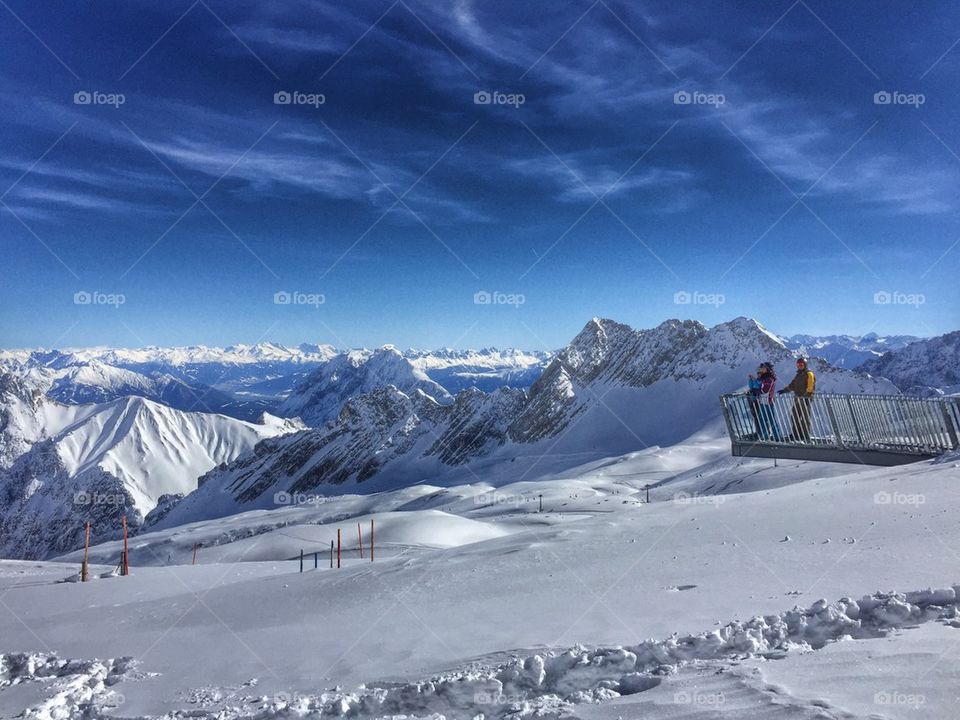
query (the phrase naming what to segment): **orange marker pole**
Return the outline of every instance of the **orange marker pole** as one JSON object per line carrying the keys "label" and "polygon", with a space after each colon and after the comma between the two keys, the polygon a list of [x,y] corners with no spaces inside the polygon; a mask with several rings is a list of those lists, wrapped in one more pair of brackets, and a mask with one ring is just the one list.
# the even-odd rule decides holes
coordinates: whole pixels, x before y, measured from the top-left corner
{"label": "orange marker pole", "polygon": [[359,556],[362,560],[363,556],[362,535],[361,529],[361,525],[358,521],[358,538]]}
{"label": "orange marker pole", "polygon": [[122,516],[123,538],[123,554],[121,568],[121,575],[125,576],[129,574],[128,545],[128,537],[126,516]]}
{"label": "orange marker pole", "polygon": [[371,518],[370,523],[370,557],[372,563],[374,559],[374,520],[375,519]]}
{"label": "orange marker pole", "polygon": [[88,553],[90,537],[91,526],[89,522],[87,522],[85,528],[85,544],[82,568],[81,577],[82,582],[88,581]]}
{"label": "orange marker pole", "polygon": [[337,568],[341,568],[341,531],[338,527],[337,544]]}

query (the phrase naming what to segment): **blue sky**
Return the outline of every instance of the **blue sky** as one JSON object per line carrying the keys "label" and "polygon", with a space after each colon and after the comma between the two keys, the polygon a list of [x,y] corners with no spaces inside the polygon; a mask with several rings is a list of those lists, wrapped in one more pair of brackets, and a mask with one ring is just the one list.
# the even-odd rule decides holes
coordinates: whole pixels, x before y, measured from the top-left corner
{"label": "blue sky", "polygon": [[[714,323],[740,315],[754,316],[776,332],[940,334],[960,327],[956,278],[960,267],[960,104],[955,79],[960,69],[960,7],[956,3],[834,2],[621,2],[606,0],[543,4],[470,0],[327,3],[179,0],[82,3],[5,0],[0,10],[0,143],[0,236],[4,259],[0,289],[0,344],[6,347],[328,342],[339,345],[559,347],[596,314],[646,328],[674,316]],[[277,92],[300,93],[289,105],[275,102]],[[475,102],[480,91],[501,93],[489,104]]]}

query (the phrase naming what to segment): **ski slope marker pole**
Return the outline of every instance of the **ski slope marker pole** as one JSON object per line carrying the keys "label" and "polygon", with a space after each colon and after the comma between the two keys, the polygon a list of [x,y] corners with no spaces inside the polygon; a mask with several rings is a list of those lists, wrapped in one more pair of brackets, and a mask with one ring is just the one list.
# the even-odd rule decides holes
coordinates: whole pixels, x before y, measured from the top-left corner
{"label": "ski slope marker pole", "polygon": [[363,556],[362,535],[361,529],[361,525],[358,521],[358,538],[359,556],[362,560]]}
{"label": "ski slope marker pole", "polygon": [[121,564],[121,575],[126,576],[129,574],[128,544],[127,520],[125,514],[122,518],[123,538],[123,554]]}
{"label": "ski slope marker pole", "polygon": [[303,559],[304,553],[302,548],[301,547],[300,556],[300,565],[299,572],[302,573],[303,571]]}
{"label": "ski slope marker pole", "polygon": [[87,522],[85,528],[85,543],[84,552],[81,575],[81,582],[88,582],[88,553],[91,527],[90,522]]}
{"label": "ski slope marker pole", "polygon": [[192,558],[192,565],[196,565],[197,552],[200,546],[200,544],[196,543],[194,543],[192,550],[193,551]]}
{"label": "ski slope marker pole", "polygon": [[317,569],[318,567],[318,552],[314,551],[314,568]]}
{"label": "ski slope marker pole", "polygon": [[334,566],[334,542],[332,539],[330,542],[330,568],[332,569]]}
{"label": "ski slope marker pole", "polygon": [[342,529],[338,528],[337,539],[337,568],[339,569],[341,566],[341,530]]}
{"label": "ski slope marker pole", "polygon": [[375,519],[371,518],[370,523],[370,559],[372,563],[374,560],[374,520]]}

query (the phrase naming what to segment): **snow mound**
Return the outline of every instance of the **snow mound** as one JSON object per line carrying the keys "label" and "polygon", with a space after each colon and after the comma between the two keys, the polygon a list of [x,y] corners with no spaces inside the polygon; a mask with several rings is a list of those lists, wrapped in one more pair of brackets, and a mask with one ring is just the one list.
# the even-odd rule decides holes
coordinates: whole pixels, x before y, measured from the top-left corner
{"label": "snow mound", "polygon": [[127,677],[133,677],[131,672],[135,663],[131,657],[101,660],[64,660],[53,654],[27,653],[0,653],[0,691],[9,686],[31,682],[52,682],[52,693],[38,705],[26,709],[20,717],[56,720],[61,718],[102,717],[103,710],[116,707],[124,703],[124,697],[110,688]]}

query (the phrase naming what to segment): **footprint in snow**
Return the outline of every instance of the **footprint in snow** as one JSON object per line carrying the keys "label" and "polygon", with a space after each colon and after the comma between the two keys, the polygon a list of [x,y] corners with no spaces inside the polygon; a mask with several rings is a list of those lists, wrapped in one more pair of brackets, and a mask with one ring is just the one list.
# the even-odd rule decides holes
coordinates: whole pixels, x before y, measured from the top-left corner
{"label": "footprint in snow", "polygon": [[672,592],[677,592],[684,591],[696,588],[698,586],[694,584],[683,584],[685,585],[669,586],[663,588],[667,591]]}

